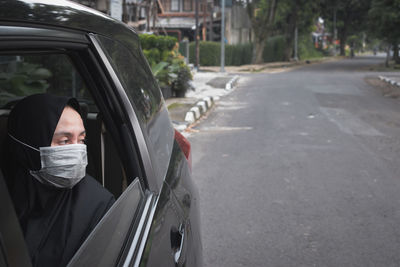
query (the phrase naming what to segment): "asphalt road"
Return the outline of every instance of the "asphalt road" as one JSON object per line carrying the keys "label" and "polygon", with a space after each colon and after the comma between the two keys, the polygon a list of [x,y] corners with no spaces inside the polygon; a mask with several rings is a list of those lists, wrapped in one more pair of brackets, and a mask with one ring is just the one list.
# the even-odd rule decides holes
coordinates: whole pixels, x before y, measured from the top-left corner
{"label": "asphalt road", "polygon": [[303,67],[289,72],[270,74],[256,74],[242,77],[237,88],[230,94],[222,98],[208,118],[196,127],[198,131],[189,136],[193,153],[193,174],[200,191],[201,201],[202,229],[205,266],[364,266],[400,266],[400,100],[383,97],[381,92],[366,83],[364,77],[377,75],[371,72],[359,71],[369,65],[383,62],[384,58],[364,57]]}

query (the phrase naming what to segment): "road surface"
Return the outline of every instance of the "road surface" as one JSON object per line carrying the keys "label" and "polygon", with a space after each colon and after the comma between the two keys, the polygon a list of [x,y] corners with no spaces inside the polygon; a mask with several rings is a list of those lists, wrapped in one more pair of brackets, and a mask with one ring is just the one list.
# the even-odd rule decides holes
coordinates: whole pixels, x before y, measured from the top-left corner
{"label": "road surface", "polygon": [[370,65],[383,62],[384,58],[364,57],[307,66],[288,72],[269,74],[253,74],[242,77],[235,91],[221,99],[211,114],[194,129],[199,130],[189,136],[193,153],[193,174],[200,191],[201,202],[202,230],[205,266],[297,266],[400,266],[400,100],[383,97],[381,92],[365,82],[365,77],[377,77],[377,73],[362,71]]}

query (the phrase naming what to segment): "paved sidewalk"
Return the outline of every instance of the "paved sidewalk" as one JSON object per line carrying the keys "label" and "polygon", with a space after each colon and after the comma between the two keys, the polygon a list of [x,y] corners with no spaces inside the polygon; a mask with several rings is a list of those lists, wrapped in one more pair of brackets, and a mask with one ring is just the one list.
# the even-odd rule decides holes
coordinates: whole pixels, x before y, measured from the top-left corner
{"label": "paved sidewalk", "polygon": [[226,73],[217,72],[204,72],[200,71],[195,73],[194,73],[192,82],[193,90],[189,90],[186,94],[185,98],[169,98],[165,100],[167,106],[175,128],[183,132],[188,127],[195,122],[210,109],[219,98],[229,93],[233,88],[240,76],[225,72]]}

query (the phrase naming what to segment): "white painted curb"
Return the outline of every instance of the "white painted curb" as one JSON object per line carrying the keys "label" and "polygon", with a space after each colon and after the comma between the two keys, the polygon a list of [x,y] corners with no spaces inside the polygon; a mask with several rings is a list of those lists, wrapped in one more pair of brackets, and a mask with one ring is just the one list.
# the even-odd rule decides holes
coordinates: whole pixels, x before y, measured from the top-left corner
{"label": "white painted curb", "polygon": [[196,105],[199,107],[201,114],[204,114],[207,110],[206,102],[204,101],[199,101]]}
{"label": "white painted curb", "polygon": [[200,118],[202,114],[203,114],[212,107],[214,102],[214,98],[212,97],[206,97],[201,101],[200,101],[186,113],[185,117],[185,121],[187,124],[191,124],[193,123]]}
{"label": "white painted curb", "polygon": [[196,107],[193,107],[189,110],[192,111],[194,114],[194,116],[196,120],[200,118],[201,114],[200,110],[198,106],[194,106]]}
{"label": "white painted curb", "polygon": [[[182,124],[175,126],[176,129],[180,131],[184,131],[189,125],[200,119],[201,115],[207,112],[213,106],[216,101],[220,100],[220,96],[216,96],[212,97],[210,96],[204,98],[198,102],[187,112],[185,116],[185,120],[184,124]],[[237,81],[239,77],[240,76],[236,75],[226,84],[225,89],[227,90],[231,90]]]}
{"label": "white painted curb", "polygon": [[226,84],[225,89],[225,90],[229,90],[227,91],[231,90],[238,79],[239,77],[240,76],[236,75]]}
{"label": "white painted curb", "polygon": [[390,78],[383,76],[378,76],[380,80],[382,80],[392,85],[395,85],[400,87],[400,83],[390,79]]}
{"label": "white painted curb", "polygon": [[192,123],[195,121],[195,117],[194,112],[190,111],[188,111],[185,116],[185,122]]}
{"label": "white painted curb", "polygon": [[206,97],[202,100],[206,103],[207,107],[207,108],[211,108],[211,107],[213,103],[211,97]]}

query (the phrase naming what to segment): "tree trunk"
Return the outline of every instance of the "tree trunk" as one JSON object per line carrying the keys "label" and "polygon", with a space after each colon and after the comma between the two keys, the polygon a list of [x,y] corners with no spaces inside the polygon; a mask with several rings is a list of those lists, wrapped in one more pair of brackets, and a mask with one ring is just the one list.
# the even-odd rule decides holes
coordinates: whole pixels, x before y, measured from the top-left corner
{"label": "tree trunk", "polygon": [[393,60],[394,60],[396,64],[400,64],[399,51],[398,44],[399,43],[395,42],[393,44]]}
{"label": "tree trunk", "polygon": [[347,23],[345,20],[343,28],[340,29],[339,37],[340,39],[340,54],[341,56],[345,56],[346,51],[345,50],[347,39]]}
{"label": "tree trunk", "polygon": [[255,43],[255,47],[254,45],[252,59],[253,64],[260,64],[264,62],[263,57],[263,52],[265,47],[266,41],[266,39],[261,39],[261,40],[257,38],[256,42]]}
{"label": "tree trunk", "polygon": [[299,9],[299,2],[300,1],[296,0],[293,6],[289,16],[287,20],[286,35],[286,46],[284,52],[284,58],[282,58],[286,61],[289,61],[292,57],[294,50],[295,33],[297,26],[297,20]]}
{"label": "tree trunk", "polygon": [[354,49],[354,42],[351,42],[350,47],[350,58],[354,58],[355,54]]}
{"label": "tree trunk", "polygon": [[388,45],[386,51],[387,49],[386,53],[387,52],[385,63],[385,66],[388,67],[389,67],[390,54],[391,46],[392,45]]}
{"label": "tree trunk", "polygon": [[343,34],[342,36],[341,34],[340,41],[340,54],[341,56],[345,56],[345,49],[347,38],[347,36]]}
{"label": "tree trunk", "polygon": [[283,60],[286,61],[290,61],[291,57],[292,59],[294,43],[294,39],[292,35],[290,35],[286,37],[286,46],[284,52],[284,56]]}
{"label": "tree trunk", "polygon": [[146,32],[150,32],[150,14],[151,0],[147,0],[146,3],[145,11],[146,13]]}
{"label": "tree trunk", "polygon": [[263,51],[273,25],[276,11],[277,7],[277,0],[271,0],[270,4],[268,8],[265,13],[261,17],[257,19],[254,15],[252,5],[248,6],[249,15],[251,18],[252,26],[256,37],[255,39],[252,58],[252,64],[258,64],[263,63]]}

